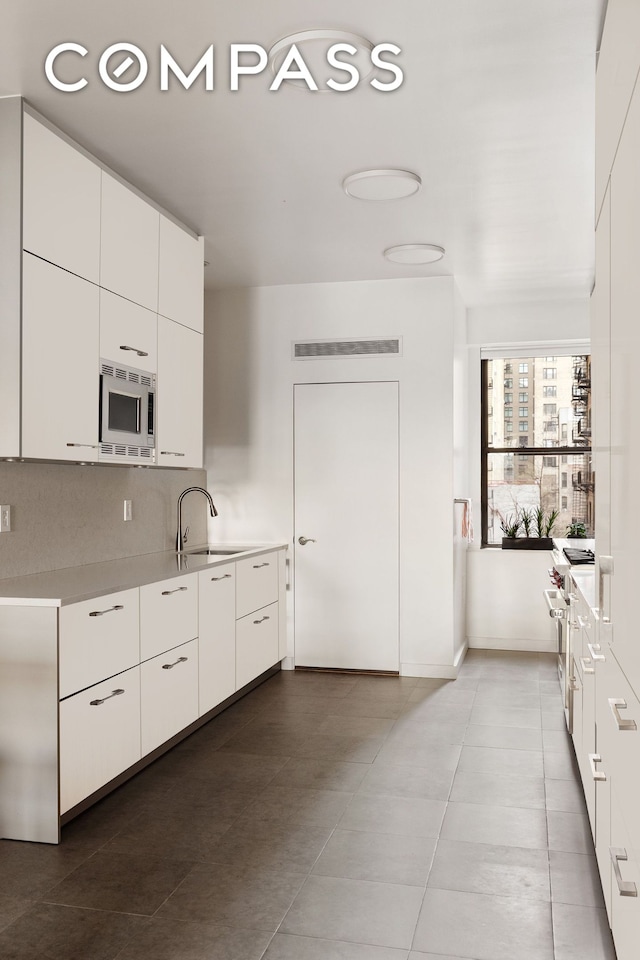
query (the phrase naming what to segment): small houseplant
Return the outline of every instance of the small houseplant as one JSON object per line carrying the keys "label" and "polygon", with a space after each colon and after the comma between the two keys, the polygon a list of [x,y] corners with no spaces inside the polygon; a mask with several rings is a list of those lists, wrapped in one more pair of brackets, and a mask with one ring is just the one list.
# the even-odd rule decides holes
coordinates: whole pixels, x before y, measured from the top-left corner
{"label": "small houseplant", "polygon": [[587,531],[585,523],[581,521],[574,521],[569,525],[567,527],[566,537],[572,539],[583,539],[587,537]]}
{"label": "small houseplant", "polygon": [[547,514],[539,507],[534,510],[516,508],[515,514],[509,515],[501,519],[501,528],[503,533],[502,542],[502,549],[551,549],[553,545],[552,534],[554,526],[558,516],[558,510],[554,510]]}

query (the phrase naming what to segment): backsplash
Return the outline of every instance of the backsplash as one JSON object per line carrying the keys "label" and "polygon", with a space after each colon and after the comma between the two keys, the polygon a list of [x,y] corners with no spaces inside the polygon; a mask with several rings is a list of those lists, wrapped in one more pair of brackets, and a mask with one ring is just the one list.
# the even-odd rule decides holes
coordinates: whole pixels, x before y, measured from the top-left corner
{"label": "backsplash", "polygon": [[[184,489],[193,485],[206,486],[206,470],[149,469],[124,466],[81,466],[73,464],[0,462],[0,503],[12,505],[11,532],[0,534],[0,579],[66,567],[162,551],[175,548],[177,498]],[[183,501],[183,526],[190,525],[189,541],[194,544],[207,541],[207,504],[202,496],[190,495]],[[132,521],[123,522],[123,502],[126,498],[132,500]]]}

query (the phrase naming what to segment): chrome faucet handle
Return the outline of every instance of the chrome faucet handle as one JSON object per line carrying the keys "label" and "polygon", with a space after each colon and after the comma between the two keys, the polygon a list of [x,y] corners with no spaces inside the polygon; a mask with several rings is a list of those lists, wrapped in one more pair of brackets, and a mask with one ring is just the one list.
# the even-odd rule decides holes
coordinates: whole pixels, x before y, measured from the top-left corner
{"label": "chrome faucet handle", "polygon": [[183,537],[183,543],[187,543],[188,541],[188,536],[190,528],[188,524],[184,530]]}

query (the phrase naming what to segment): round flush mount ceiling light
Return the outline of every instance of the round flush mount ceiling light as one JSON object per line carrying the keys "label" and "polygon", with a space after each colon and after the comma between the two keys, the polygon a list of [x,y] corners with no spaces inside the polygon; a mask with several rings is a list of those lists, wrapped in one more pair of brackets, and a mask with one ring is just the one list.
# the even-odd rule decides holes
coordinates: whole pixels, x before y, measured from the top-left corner
{"label": "round flush mount ceiling light", "polygon": [[[356,53],[347,57],[347,61],[357,69],[361,79],[365,79],[373,73],[372,63],[370,55],[375,46],[370,40],[354,33],[336,29],[318,28],[299,31],[282,38],[275,42],[268,51],[268,61],[274,76],[278,73],[291,47],[295,45],[318,86],[317,93],[331,92],[331,88],[324,86],[328,72],[331,68],[327,60],[327,52],[333,44],[348,44],[356,49]],[[304,80],[284,77],[283,82],[308,91],[309,87]],[[344,77],[340,76],[340,82],[344,81]]]}
{"label": "round flush mount ceiling light", "polygon": [[374,169],[362,171],[348,176],[341,182],[345,193],[352,198],[371,201],[383,201],[400,199],[414,195],[420,190],[422,183],[420,176],[410,171],[401,169]]}
{"label": "round flush mount ceiling light", "polygon": [[384,251],[384,257],[391,262],[406,265],[421,265],[433,263],[439,260],[444,256],[445,252],[444,248],[436,245],[424,243],[399,244],[388,248]]}

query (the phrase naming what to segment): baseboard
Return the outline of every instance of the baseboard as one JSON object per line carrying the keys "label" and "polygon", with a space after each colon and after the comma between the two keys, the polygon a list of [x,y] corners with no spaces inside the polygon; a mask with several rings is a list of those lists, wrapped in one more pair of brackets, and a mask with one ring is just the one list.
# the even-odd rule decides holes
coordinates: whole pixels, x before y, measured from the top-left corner
{"label": "baseboard", "polygon": [[400,663],[400,676],[442,679],[455,679],[457,676],[458,668],[452,665],[448,665],[413,663]]}
{"label": "baseboard", "polygon": [[470,637],[468,640],[469,649],[479,649],[510,650],[524,652],[534,652],[553,653],[557,652],[557,646],[553,640],[545,641],[540,641],[524,638],[511,639],[482,637],[478,638]]}
{"label": "baseboard", "polygon": [[281,662],[281,669],[284,670],[291,670],[291,671],[295,669],[295,663],[293,657],[285,657]]}

